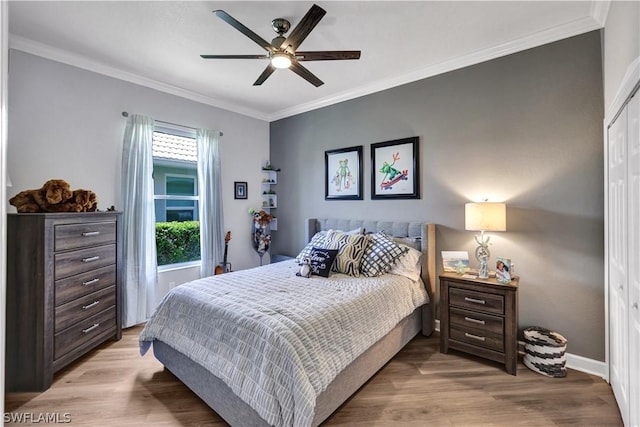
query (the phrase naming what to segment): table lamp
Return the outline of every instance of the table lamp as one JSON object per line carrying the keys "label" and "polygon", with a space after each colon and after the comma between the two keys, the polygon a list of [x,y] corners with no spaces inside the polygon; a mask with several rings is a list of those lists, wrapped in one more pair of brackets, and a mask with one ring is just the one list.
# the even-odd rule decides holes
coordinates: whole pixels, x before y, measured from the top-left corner
{"label": "table lamp", "polygon": [[465,230],[472,231],[481,231],[480,236],[476,235],[475,239],[478,246],[475,251],[475,256],[479,263],[479,278],[484,279],[488,278],[488,262],[490,255],[488,247],[490,236],[485,235],[485,231],[506,231],[506,204],[502,203],[493,203],[485,201],[480,203],[465,203]]}

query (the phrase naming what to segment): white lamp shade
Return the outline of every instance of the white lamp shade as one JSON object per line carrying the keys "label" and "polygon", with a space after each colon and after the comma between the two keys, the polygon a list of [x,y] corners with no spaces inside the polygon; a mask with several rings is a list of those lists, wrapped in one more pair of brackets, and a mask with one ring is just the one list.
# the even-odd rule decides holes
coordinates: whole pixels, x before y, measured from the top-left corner
{"label": "white lamp shade", "polygon": [[502,203],[495,203],[483,202],[481,203],[469,203],[465,204],[465,229],[471,231],[506,231],[506,204]]}

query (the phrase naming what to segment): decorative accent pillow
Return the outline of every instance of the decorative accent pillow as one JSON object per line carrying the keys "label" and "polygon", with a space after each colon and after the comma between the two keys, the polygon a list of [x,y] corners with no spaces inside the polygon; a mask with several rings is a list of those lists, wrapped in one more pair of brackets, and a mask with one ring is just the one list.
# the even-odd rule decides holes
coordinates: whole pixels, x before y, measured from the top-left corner
{"label": "decorative accent pillow", "polygon": [[309,257],[311,262],[311,274],[320,276],[324,277],[328,277],[336,257],[338,253],[338,249],[330,249],[318,248],[314,247],[311,252]]}
{"label": "decorative accent pillow", "polygon": [[407,246],[401,245],[409,249],[404,255],[400,257],[388,272],[391,274],[401,275],[409,278],[414,281],[418,281],[420,278],[422,261],[421,263],[422,252]]}
{"label": "decorative accent pillow", "polygon": [[311,240],[302,250],[297,256],[296,259],[300,263],[305,257],[309,257],[314,247],[323,247],[325,242],[326,234],[327,236],[327,231],[319,231],[313,236]]}
{"label": "decorative accent pillow", "polygon": [[365,277],[375,277],[387,273],[393,266],[399,258],[409,251],[408,247],[396,244],[393,239],[383,232],[369,235],[369,241],[361,261],[360,270]]}
{"label": "decorative accent pillow", "polygon": [[343,232],[337,232],[333,230],[328,230],[325,242],[325,247],[332,249],[338,249],[338,254],[333,267],[332,271],[338,272],[350,275],[355,277],[359,277],[360,271],[360,262],[366,248],[369,236],[361,234],[350,235]]}

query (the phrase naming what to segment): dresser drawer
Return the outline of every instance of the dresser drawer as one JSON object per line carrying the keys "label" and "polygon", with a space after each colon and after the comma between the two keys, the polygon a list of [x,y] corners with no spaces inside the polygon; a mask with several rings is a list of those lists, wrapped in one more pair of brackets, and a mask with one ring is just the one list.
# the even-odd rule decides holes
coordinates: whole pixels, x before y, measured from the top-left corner
{"label": "dresser drawer", "polygon": [[86,223],[59,225],[56,225],[54,229],[54,251],[58,251],[85,247],[99,245],[116,241],[116,222],[90,222]]}
{"label": "dresser drawer", "polygon": [[449,290],[449,297],[450,305],[458,307],[467,308],[484,312],[502,315],[504,314],[504,297],[501,295],[497,295],[472,291],[460,288],[451,287]]}
{"label": "dresser drawer", "polygon": [[113,286],[87,295],[60,306],[55,309],[55,332],[57,333],[70,326],[115,305],[116,299],[116,293],[115,286]]}
{"label": "dresser drawer", "polygon": [[59,358],[76,348],[107,332],[111,331],[116,332],[116,312],[115,307],[111,307],[62,331],[54,335],[54,360]]}
{"label": "dresser drawer", "polygon": [[61,305],[80,297],[116,284],[116,265],[108,266],[55,281],[55,306]]}
{"label": "dresser drawer", "polygon": [[107,245],[55,254],[54,261],[55,267],[55,280],[90,271],[102,267],[115,264],[116,258],[116,244]]}
{"label": "dresser drawer", "polygon": [[472,328],[476,330],[498,334],[504,334],[504,319],[501,317],[470,311],[450,307],[449,319],[450,323],[458,326],[463,329],[466,328]]}
{"label": "dresser drawer", "polygon": [[504,344],[503,335],[494,334],[483,331],[470,328],[459,327],[458,325],[450,324],[450,338],[454,340],[503,353],[504,351]]}

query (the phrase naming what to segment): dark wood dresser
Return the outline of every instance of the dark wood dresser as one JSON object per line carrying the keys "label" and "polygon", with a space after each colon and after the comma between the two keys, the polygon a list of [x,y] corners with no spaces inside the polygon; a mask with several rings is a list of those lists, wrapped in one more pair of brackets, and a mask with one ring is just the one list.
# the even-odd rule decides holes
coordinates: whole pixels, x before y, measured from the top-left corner
{"label": "dark wood dresser", "polygon": [[54,373],[108,339],[121,339],[121,286],[120,213],[116,212],[77,213],[9,214],[7,225],[6,387],[6,391],[43,391],[50,387]]}
{"label": "dark wood dresser", "polygon": [[440,277],[440,349],[442,353],[447,353],[449,349],[455,349],[504,364],[507,372],[513,375],[517,374],[517,356],[518,306],[517,294],[519,279],[514,277],[509,284],[501,284],[494,278],[483,279],[473,278],[466,278],[454,273],[443,273]]}

